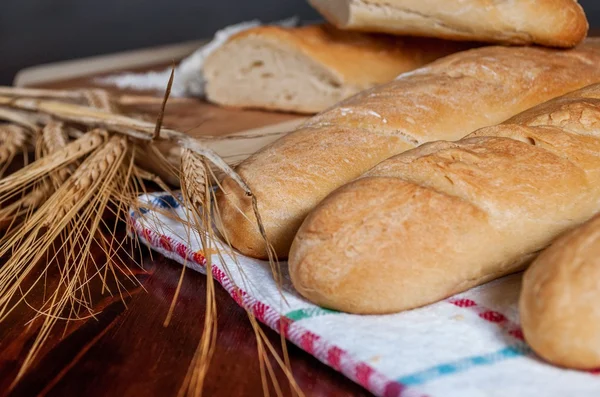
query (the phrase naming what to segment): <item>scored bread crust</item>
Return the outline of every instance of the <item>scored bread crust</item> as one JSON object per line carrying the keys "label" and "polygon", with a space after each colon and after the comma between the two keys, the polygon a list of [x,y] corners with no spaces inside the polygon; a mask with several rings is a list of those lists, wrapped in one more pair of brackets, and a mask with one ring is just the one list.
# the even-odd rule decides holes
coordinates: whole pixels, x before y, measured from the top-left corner
{"label": "scored bread crust", "polygon": [[600,298],[600,215],[586,224],[566,234],[540,255],[526,272],[523,281],[519,304],[521,323],[525,338],[534,351],[546,360],[556,365],[585,370],[600,368],[600,311],[597,304]]}
{"label": "scored bread crust", "polygon": [[472,40],[510,44],[538,44],[554,47],[573,47],[585,39],[589,26],[583,8],[574,0],[466,0],[462,1],[432,0],[309,0],[310,4],[320,12],[327,20],[341,29],[399,34],[437,37],[456,40]]}
{"label": "scored bread crust", "polygon": [[[287,257],[292,240],[306,215],[332,191],[362,174],[385,159],[429,141],[459,139],[478,128],[495,124],[544,101],[600,80],[600,40],[590,40],[575,50],[553,50],[529,47],[488,47],[471,50],[448,56],[395,81],[361,93],[312,118],[302,127],[249,157],[237,167],[237,171],[254,193],[266,232],[280,259]],[[217,196],[217,202],[223,223],[222,230],[229,236],[234,247],[244,254],[259,258],[267,258],[265,244],[257,228],[250,199],[231,179],[226,178]]]}
{"label": "scored bread crust", "polygon": [[354,313],[389,313],[411,309],[435,302],[504,275],[520,270],[537,253],[563,232],[586,221],[597,212],[600,197],[600,85],[594,85],[568,96],[552,100],[498,125],[481,129],[456,142],[433,142],[383,162],[358,179],[332,193],[310,214],[299,230],[291,249],[289,261],[290,275],[296,289],[308,299],[321,306]]}
{"label": "scored bread crust", "polygon": [[341,31],[326,23],[301,27],[289,28],[274,26],[261,26],[241,32],[233,36],[207,58],[203,70],[206,81],[207,99],[220,105],[257,108],[304,113],[317,113],[360,91],[392,80],[400,74],[415,69],[451,53],[471,48],[474,44],[435,39],[411,37],[402,38],[388,35]]}

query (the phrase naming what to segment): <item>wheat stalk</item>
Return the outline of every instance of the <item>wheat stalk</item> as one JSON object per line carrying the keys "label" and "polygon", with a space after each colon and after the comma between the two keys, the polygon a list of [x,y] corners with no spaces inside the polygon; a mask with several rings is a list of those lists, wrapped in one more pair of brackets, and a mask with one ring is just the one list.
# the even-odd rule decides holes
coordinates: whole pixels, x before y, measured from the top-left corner
{"label": "wheat stalk", "polygon": [[17,110],[5,107],[0,107],[0,119],[11,123],[19,125],[29,130],[32,134],[36,134],[39,132],[39,128],[38,124],[43,124],[49,121],[50,119],[48,116],[22,111]]}
{"label": "wheat stalk", "polygon": [[[96,88],[91,90],[87,89],[64,90],[50,89],[44,89],[20,87],[4,86],[0,86],[0,95],[18,98],[26,97],[31,98],[41,98],[63,100],[81,103],[90,103],[85,94],[92,90],[103,96],[108,96],[113,103],[123,106],[156,105],[161,103],[162,99],[155,96],[139,95],[131,95],[127,94],[121,95],[114,95],[105,90]],[[193,102],[194,99],[182,97],[170,98],[170,102],[181,103]]]}
{"label": "wheat stalk", "polygon": [[81,92],[77,90],[68,90],[48,89],[28,88],[8,86],[0,86],[0,95],[14,97],[48,98],[64,100],[73,100],[77,101],[83,99]]}

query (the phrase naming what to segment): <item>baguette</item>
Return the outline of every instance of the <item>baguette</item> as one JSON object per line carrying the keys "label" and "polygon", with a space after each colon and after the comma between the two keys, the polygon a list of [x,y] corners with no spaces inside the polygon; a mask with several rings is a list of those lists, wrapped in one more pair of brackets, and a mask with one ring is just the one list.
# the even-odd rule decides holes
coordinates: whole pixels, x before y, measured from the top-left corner
{"label": "baguette", "polygon": [[583,8],[574,0],[521,0],[505,1],[471,0],[456,1],[438,0],[308,0],[327,20],[341,29],[389,33],[405,35],[428,36],[457,40],[471,40],[509,44],[538,44],[554,47],[572,47],[581,42],[587,34],[588,24]]}
{"label": "baguette", "polygon": [[566,367],[585,370],[600,368],[600,311],[597,306],[600,299],[600,215],[583,226],[568,233],[541,254],[525,273],[519,304],[522,328],[526,340],[541,357],[554,364]]}
{"label": "baguette", "polygon": [[417,68],[444,56],[474,46],[469,44],[442,40],[411,37],[403,38],[378,34],[369,34],[341,31],[329,25],[312,25],[296,28],[287,28],[276,26],[257,27],[240,33],[230,38],[226,43],[207,58],[203,71],[206,81],[206,92],[208,100],[220,105],[256,108],[303,113],[317,113],[362,90],[391,81],[400,74]]}
{"label": "baguette", "polygon": [[[537,104],[600,80],[600,41],[592,40],[576,49],[560,51],[529,47],[488,47],[475,49],[451,55],[385,85],[360,93],[329,110],[308,120],[302,127],[249,157],[236,170],[253,190],[267,235],[280,259],[287,257],[292,240],[306,215],[332,191],[362,174],[383,160],[429,141],[459,139],[478,128],[499,123]],[[232,180],[224,179],[217,201],[223,223],[221,229],[229,238],[233,246],[245,255],[266,259],[267,253],[252,210],[252,202]]]}
{"label": "baguette", "polygon": [[296,289],[315,304],[352,313],[391,313],[427,305],[494,279],[523,269],[527,262],[561,233],[591,218],[600,208],[600,84],[542,104],[499,125],[481,129],[456,142],[433,142],[383,162],[360,178],[331,194],[311,213],[299,230],[291,249],[289,263],[291,278]]}

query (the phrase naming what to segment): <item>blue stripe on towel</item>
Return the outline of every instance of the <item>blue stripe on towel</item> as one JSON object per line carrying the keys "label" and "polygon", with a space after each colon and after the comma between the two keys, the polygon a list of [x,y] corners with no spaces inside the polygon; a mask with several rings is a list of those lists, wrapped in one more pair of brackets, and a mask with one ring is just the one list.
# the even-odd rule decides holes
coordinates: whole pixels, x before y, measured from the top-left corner
{"label": "blue stripe on towel", "polygon": [[170,195],[159,195],[161,196],[156,196],[153,201],[153,204],[161,208],[166,209],[175,209],[180,207],[180,202],[174,197]]}
{"label": "blue stripe on towel", "polygon": [[475,367],[490,365],[503,361],[527,355],[532,352],[530,348],[523,344],[510,346],[496,352],[483,355],[475,356],[466,358],[436,366],[399,378],[397,382],[410,386],[420,385],[431,381],[441,377],[455,374],[463,372]]}

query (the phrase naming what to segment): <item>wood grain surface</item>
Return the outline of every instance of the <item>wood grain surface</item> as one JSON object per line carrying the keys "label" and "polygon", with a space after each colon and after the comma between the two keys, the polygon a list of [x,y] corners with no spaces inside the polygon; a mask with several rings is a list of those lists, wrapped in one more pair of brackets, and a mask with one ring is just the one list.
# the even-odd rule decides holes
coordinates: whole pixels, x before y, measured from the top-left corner
{"label": "wood grain surface", "polygon": [[[135,270],[141,285],[130,284],[124,305],[119,298],[100,294],[100,285],[94,286],[96,318],[62,325],[56,329],[33,367],[11,392],[9,387],[34,339],[40,321],[26,324],[34,313],[26,304],[20,305],[0,327],[0,396],[175,396],[179,390],[202,333],[206,283],[204,275],[186,271],[181,291],[170,326],[163,326],[181,273],[181,265],[144,249],[139,254],[136,248],[134,257],[144,266],[139,269],[131,258],[123,263]],[[263,396],[254,334],[244,311],[232,300],[224,289],[218,286],[216,293],[218,312],[218,333],[216,349],[205,387],[205,396]],[[297,115],[220,108],[198,101],[168,105],[165,124],[196,136],[225,134],[295,119]],[[368,396],[368,392],[293,345],[288,344],[294,376],[306,396]],[[92,79],[84,78],[43,85],[49,88],[68,88],[93,86]],[[280,336],[264,326],[273,346],[280,346]],[[158,112],[158,106],[147,106],[136,109],[151,116]],[[126,227],[121,225],[114,241],[126,239]],[[41,300],[42,290],[27,300],[34,305]],[[279,384],[286,384],[283,372],[277,371]],[[94,256],[102,256],[97,248]]]}

